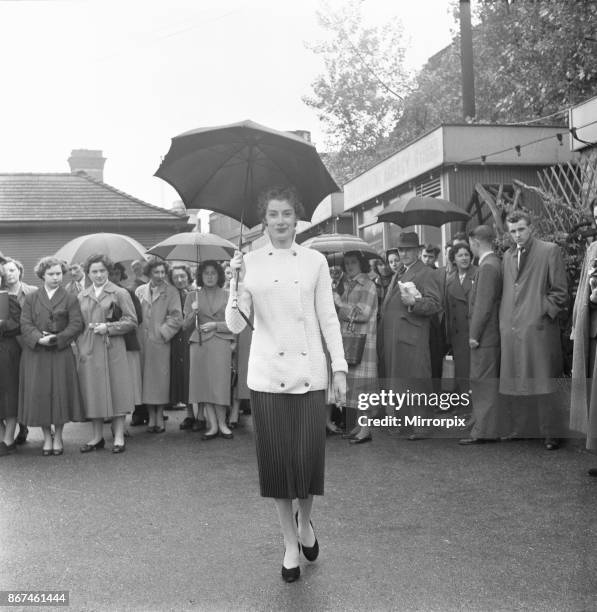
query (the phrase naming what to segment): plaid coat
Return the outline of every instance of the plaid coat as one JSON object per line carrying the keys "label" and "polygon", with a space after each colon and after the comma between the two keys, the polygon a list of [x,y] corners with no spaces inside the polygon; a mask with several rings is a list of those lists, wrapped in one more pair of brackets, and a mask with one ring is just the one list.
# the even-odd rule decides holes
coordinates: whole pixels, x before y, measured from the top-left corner
{"label": "plaid coat", "polygon": [[376,386],[377,372],[377,362],[376,341],[378,298],[376,284],[364,273],[360,273],[353,279],[345,279],[343,295],[333,294],[343,335],[347,330],[350,319],[354,314],[354,333],[367,335],[362,360],[358,366],[349,366],[347,380],[348,387],[347,406],[356,407],[356,397],[359,392],[370,391]]}

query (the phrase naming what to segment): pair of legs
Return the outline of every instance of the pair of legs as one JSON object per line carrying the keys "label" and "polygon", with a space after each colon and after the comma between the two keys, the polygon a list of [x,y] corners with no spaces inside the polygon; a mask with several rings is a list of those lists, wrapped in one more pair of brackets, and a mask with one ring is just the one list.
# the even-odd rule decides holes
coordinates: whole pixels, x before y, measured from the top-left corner
{"label": "pair of legs", "polygon": [[226,422],[226,417],[227,407],[222,405],[215,404],[203,403],[202,405],[204,410],[208,428],[204,435],[214,435],[219,431],[225,434],[230,434],[231,432]]}
{"label": "pair of legs", "polygon": [[147,404],[148,416],[148,428],[158,427],[160,429],[164,427],[163,403],[159,405],[155,405]]}
{"label": "pair of legs", "polygon": [[17,417],[8,417],[0,421],[0,438],[7,446],[11,446],[15,441],[15,433],[17,421]]}
{"label": "pair of legs", "polygon": [[[125,416],[117,416],[112,418],[112,428],[114,439],[114,445],[118,445],[120,446],[124,445],[124,428]],[[92,439],[88,444],[93,445],[98,444],[103,437],[104,418],[92,419],[93,435]]]}
{"label": "pair of legs", "polygon": [[63,441],[62,437],[64,424],[54,425],[54,432],[53,437],[51,426],[42,426],[42,431],[44,436],[43,451],[56,450],[63,450]]}
{"label": "pair of legs", "polygon": [[299,542],[306,547],[312,547],[315,543],[315,536],[310,522],[313,502],[313,496],[309,495],[306,499],[297,499],[298,505],[298,531],[296,525],[294,513],[291,499],[286,499],[274,498],[277,511],[284,540],[285,550],[283,566],[288,569],[299,566]]}

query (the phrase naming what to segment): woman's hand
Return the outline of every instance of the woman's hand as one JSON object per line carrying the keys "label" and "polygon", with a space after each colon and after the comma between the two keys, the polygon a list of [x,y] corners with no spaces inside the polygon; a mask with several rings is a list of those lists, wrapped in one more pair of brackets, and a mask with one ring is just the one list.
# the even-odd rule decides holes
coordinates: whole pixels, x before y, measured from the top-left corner
{"label": "woman's hand", "polygon": [[43,346],[50,346],[56,343],[57,339],[56,335],[47,333],[45,335],[41,337],[38,341],[38,345],[39,344]]}
{"label": "woman's hand", "polygon": [[90,324],[90,328],[91,326],[94,334],[105,335],[108,333],[108,328],[106,323],[101,323],[97,324]]}
{"label": "woman's hand", "polygon": [[346,373],[341,371],[337,371],[333,373],[333,390],[334,394],[335,402],[338,407],[345,405],[346,403],[347,386],[346,381]]}
{"label": "woman's hand", "polygon": [[244,275],[244,270],[243,253],[236,249],[234,257],[230,261],[230,267],[233,273],[230,283],[230,291],[232,295],[236,296],[238,288],[238,281],[241,280]]}
{"label": "woman's hand", "polygon": [[217,322],[208,322],[201,325],[200,324],[200,328],[201,332],[205,333],[216,330],[217,326]]}

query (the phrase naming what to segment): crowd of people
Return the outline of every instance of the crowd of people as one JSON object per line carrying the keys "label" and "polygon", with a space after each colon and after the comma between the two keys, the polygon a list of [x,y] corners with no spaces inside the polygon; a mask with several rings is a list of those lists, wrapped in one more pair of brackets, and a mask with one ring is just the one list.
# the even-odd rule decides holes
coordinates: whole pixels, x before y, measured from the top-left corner
{"label": "crowd of people", "polygon": [[[114,454],[125,451],[125,416],[132,412],[131,426],[146,425],[149,433],[165,432],[164,408],[175,407],[187,410],[179,429],[201,432],[203,441],[219,436],[230,440],[239,418],[239,405],[248,401],[247,370],[251,330],[245,327],[240,335],[231,332],[224,318],[232,269],[228,262],[205,261],[193,271],[188,265],[157,260],[132,262],[133,278],[129,284],[124,266],[101,254],[69,266],[70,280],[63,283],[68,266],[52,257],[42,258],[34,270],[42,283],[39,289],[23,282],[23,265],[11,257],[1,257],[2,287],[8,295],[5,318],[0,321],[0,356],[2,368],[0,404],[1,430],[0,455],[9,454],[26,439],[29,426],[41,427],[44,434],[43,455],[63,454],[63,425],[70,421],[90,421],[92,436],[80,450],[84,453],[105,447],[104,424],[111,423]],[[531,217],[524,212],[515,212],[506,220],[514,246],[500,257],[494,252],[495,235],[489,226],[478,226],[467,235],[458,233],[446,249],[446,266],[436,267],[440,249],[433,244],[422,245],[416,232],[402,232],[383,260],[370,260],[361,252],[345,253],[341,264],[329,266],[334,305],[343,336],[365,337],[357,359],[348,359],[348,396],[339,413],[330,381],[327,392],[326,434],[341,435],[355,445],[373,440],[371,427],[358,418],[357,393],[388,387],[424,394],[440,390],[450,362],[454,365],[452,391],[472,393],[469,435],[458,442],[464,446],[500,440],[542,436],[546,450],[558,449],[563,425],[555,394],[562,367],[559,318],[569,305],[564,261],[557,246],[533,237]],[[575,306],[581,326],[597,327],[590,322],[597,313],[597,275],[584,271],[587,289],[578,293],[589,305],[588,310]],[[591,378],[595,352],[592,340],[584,353],[576,352],[576,377]],[[595,429],[591,395],[583,392],[579,401],[588,407],[578,429]],[[427,427],[403,426],[400,431],[413,441],[431,434]],[[369,410],[366,416],[379,416],[379,411]]]}
{"label": "crowd of people", "polygon": [[[43,433],[42,456],[64,454],[63,431],[65,423],[88,421],[91,425],[90,440],[79,448],[82,454],[105,448],[104,427],[109,424],[113,438],[112,453],[122,453],[126,448],[126,416],[132,413],[131,426],[146,424],[148,433],[165,432],[164,407],[186,408],[187,414],[179,428],[203,432],[202,439],[233,438],[232,430],[238,422],[239,404],[248,392],[239,389],[233,374],[238,368],[239,339],[230,333],[223,317],[228,294],[224,288],[231,276],[218,261],[205,261],[197,268],[195,280],[189,265],[156,260],[132,263],[134,279],[127,285],[126,267],[102,254],[93,255],[84,262],[68,265],[52,256],[43,257],[33,270],[40,280],[40,288],[23,283],[24,267],[17,259],[0,255],[0,456],[9,454],[26,441],[30,427],[40,427]],[[71,280],[63,282],[68,269]],[[249,359],[246,349],[242,358]]]}

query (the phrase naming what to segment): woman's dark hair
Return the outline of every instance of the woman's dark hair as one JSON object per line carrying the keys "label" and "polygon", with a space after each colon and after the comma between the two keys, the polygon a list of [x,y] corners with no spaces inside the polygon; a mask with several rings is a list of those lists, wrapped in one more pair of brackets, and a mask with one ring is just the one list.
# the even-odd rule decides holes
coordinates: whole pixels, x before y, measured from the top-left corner
{"label": "woman's dark hair", "polygon": [[159,266],[163,266],[165,271],[166,275],[169,275],[169,271],[170,269],[169,264],[165,260],[157,258],[153,258],[146,262],[143,272],[145,276],[150,277],[153,270]]}
{"label": "woman's dark hair", "polygon": [[169,272],[168,276],[171,284],[174,284],[172,276],[174,271],[178,269],[180,270],[184,270],[187,276],[189,286],[193,282],[193,278],[191,269],[188,265],[180,263],[172,265]]}
{"label": "woman's dark hair", "polygon": [[472,262],[473,256],[470,247],[467,243],[461,242],[457,242],[452,248],[449,253],[448,257],[450,262],[453,263],[455,262],[455,258],[457,254],[460,250],[465,249],[468,253]]}
{"label": "woman's dark hair", "polygon": [[[344,254],[344,258],[348,256],[352,256],[356,257],[359,262],[361,273],[368,273],[371,269],[370,262],[361,251],[351,251]],[[344,260],[343,260],[341,266],[342,270],[346,273],[345,267]]]}
{"label": "woman's dark hair", "polygon": [[112,271],[118,271],[120,274],[120,280],[123,281],[127,279],[128,275],[126,274],[125,267],[119,262],[117,262],[113,264]]}
{"label": "woman's dark hair", "polygon": [[19,280],[23,280],[22,279],[24,272],[24,268],[23,264],[19,261],[11,257],[5,257],[4,260],[4,264],[12,263],[16,266],[19,271]]}
{"label": "woman's dark hair", "polygon": [[258,197],[257,208],[258,215],[263,223],[266,217],[267,207],[270,201],[275,199],[288,202],[294,210],[297,219],[304,219],[305,215],[305,211],[297,190],[291,186],[286,187],[274,186],[261,192]]}
{"label": "woman's dark hair", "polygon": [[218,277],[217,285],[221,288],[225,282],[225,276],[224,271],[222,267],[217,261],[213,260],[207,260],[202,262],[197,269],[196,283],[198,287],[203,287],[204,285],[202,276],[207,267],[212,267],[216,270]]}
{"label": "woman's dark hair", "polygon": [[90,266],[95,263],[99,263],[103,264],[109,274],[112,271],[114,264],[111,259],[107,256],[103,254],[94,254],[89,256],[85,262],[83,267],[85,274],[89,274]]}
{"label": "woman's dark hair", "polygon": [[57,265],[61,267],[62,272],[63,276],[67,271],[67,267],[65,262],[53,256],[47,256],[41,258],[38,262],[34,268],[34,272],[39,278],[43,280],[45,274],[48,269]]}
{"label": "woman's dark hair", "polygon": [[392,254],[395,254],[399,259],[399,254],[397,249],[393,248],[394,249],[388,249],[385,254],[386,256],[386,262],[390,261],[389,260],[389,256]]}

